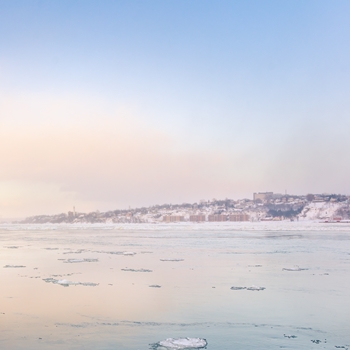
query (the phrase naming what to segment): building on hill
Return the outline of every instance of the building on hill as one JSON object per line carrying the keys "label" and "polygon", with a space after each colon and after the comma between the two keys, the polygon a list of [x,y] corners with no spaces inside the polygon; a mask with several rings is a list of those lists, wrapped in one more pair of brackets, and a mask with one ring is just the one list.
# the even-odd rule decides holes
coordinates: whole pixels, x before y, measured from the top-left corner
{"label": "building on hill", "polygon": [[166,215],[168,216],[163,216],[163,221],[166,222],[183,222],[184,220],[184,216],[176,215]]}
{"label": "building on hill", "polygon": [[259,192],[257,193],[253,193],[253,197],[254,201],[257,200],[266,201],[264,200],[271,199],[273,195],[273,192]]}
{"label": "building on hill", "polygon": [[205,222],[206,220],[206,216],[204,215],[190,215],[190,221],[193,222]]}
{"label": "building on hill", "polygon": [[230,215],[229,218],[230,221],[249,221],[249,215],[244,213],[234,213]]}
{"label": "building on hill", "polygon": [[227,215],[219,214],[216,214],[212,215],[208,215],[208,221],[213,222],[220,222],[227,221]]}

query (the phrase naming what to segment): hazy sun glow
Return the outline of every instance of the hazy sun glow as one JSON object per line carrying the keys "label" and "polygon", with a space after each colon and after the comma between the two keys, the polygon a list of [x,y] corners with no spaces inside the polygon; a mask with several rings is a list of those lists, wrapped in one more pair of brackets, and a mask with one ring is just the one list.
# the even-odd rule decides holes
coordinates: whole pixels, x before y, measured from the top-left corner
{"label": "hazy sun glow", "polygon": [[347,14],[350,9],[349,1],[310,1],[306,2],[252,1],[196,1],[140,2],[84,1],[34,2],[17,1],[0,3],[0,160],[0,217],[20,217],[41,213],[50,214],[70,210],[74,205],[82,211],[104,210],[161,203],[197,201],[201,199],[251,197],[254,190],[296,193],[315,192],[334,192],[348,194],[350,142],[347,132],[350,126],[349,78],[350,28]]}

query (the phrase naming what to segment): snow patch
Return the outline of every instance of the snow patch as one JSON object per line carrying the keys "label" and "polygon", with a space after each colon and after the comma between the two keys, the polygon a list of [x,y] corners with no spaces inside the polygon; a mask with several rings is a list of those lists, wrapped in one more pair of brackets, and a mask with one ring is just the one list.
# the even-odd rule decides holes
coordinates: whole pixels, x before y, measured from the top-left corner
{"label": "snow patch", "polygon": [[308,268],[300,268],[299,266],[295,266],[291,268],[283,268],[282,271],[301,271],[308,270]]}
{"label": "snow patch", "polygon": [[184,259],[160,259],[160,261],[176,262],[184,261]]}
{"label": "snow patch", "polygon": [[198,338],[166,338],[168,339],[156,343],[156,349],[163,349],[161,348],[169,349],[173,349],[177,350],[184,349],[199,349],[207,347],[207,343],[206,339]]}
{"label": "snow patch", "polygon": [[100,261],[97,259],[92,259],[86,258],[88,259],[68,259],[63,262],[66,263],[76,263],[91,262],[96,262]]}
{"label": "snow patch", "polygon": [[77,285],[88,286],[96,286],[100,285],[98,283],[86,282],[76,282],[70,281],[66,279],[58,279],[50,278],[46,278],[42,280],[46,282],[47,283],[51,283],[61,285],[65,287],[68,287],[72,285],[77,286]]}
{"label": "snow patch", "polygon": [[248,288],[246,287],[241,287],[233,286],[229,289],[234,290],[243,290]]}
{"label": "snow patch", "polygon": [[152,270],[146,269],[140,268],[142,269],[134,269],[128,268],[124,268],[120,270],[123,270],[121,271],[136,272],[152,272]]}
{"label": "snow patch", "polygon": [[266,289],[265,287],[261,287],[253,285],[253,286],[247,288],[247,290],[252,291],[261,291]]}

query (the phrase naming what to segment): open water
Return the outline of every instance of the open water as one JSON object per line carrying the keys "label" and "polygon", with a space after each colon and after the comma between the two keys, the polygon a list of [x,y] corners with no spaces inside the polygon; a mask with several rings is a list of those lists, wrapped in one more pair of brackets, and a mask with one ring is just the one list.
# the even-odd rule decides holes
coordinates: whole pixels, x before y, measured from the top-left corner
{"label": "open water", "polygon": [[193,337],[207,339],[207,350],[259,349],[350,349],[350,226],[346,224],[267,224],[257,223],[241,225],[136,225],[92,225],[80,226],[36,225],[0,225],[0,349],[85,349],[107,349],[144,350],[156,348],[156,343],[167,338]]}

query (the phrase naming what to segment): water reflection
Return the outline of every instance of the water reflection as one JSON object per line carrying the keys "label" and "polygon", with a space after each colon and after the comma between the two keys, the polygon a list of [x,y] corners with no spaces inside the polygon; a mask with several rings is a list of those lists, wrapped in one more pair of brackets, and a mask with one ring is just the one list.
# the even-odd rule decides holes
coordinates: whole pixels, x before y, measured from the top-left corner
{"label": "water reflection", "polygon": [[347,277],[350,271],[349,238],[347,234],[330,231],[286,232],[274,233],[272,238],[270,232],[253,232],[185,229],[170,231],[137,230],[137,224],[134,230],[73,229],[39,230],[1,230],[0,235],[3,245],[0,249],[0,275],[1,279],[0,300],[1,349],[133,349],[148,349],[151,345],[168,338],[202,338],[208,340],[208,349],[261,348],[318,349],[322,343],[323,348],[347,347],[350,342],[347,329],[350,304],[348,296],[349,284]]}

